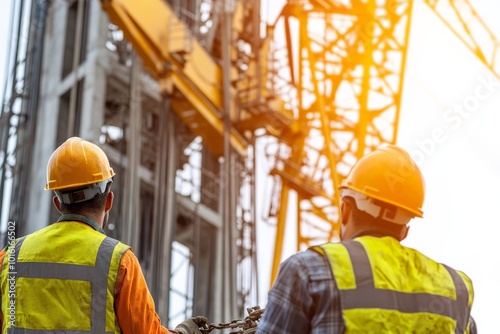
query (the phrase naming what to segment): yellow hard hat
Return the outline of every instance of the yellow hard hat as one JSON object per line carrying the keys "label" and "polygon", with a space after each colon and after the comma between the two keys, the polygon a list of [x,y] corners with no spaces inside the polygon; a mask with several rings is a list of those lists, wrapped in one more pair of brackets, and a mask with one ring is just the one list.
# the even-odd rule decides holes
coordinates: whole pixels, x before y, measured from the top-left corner
{"label": "yellow hard hat", "polygon": [[94,144],[78,137],[72,137],[67,140],[53,152],[48,162],[47,169],[47,182],[45,188],[47,190],[62,191],[80,188],[86,186],[98,184],[111,179],[115,174],[109,163],[107,156],[101,148]]}
{"label": "yellow hard hat", "polygon": [[425,188],[425,184],[423,176],[420,170],[412,158],[405,150],[393,145],[388,145],[372,152],[361,158],[353,167],[347,177],[340,186],[340,189],[349,189],[373,199],[388,203],[405,210],[413,217],[423,217],[422,207],[424,202]]}

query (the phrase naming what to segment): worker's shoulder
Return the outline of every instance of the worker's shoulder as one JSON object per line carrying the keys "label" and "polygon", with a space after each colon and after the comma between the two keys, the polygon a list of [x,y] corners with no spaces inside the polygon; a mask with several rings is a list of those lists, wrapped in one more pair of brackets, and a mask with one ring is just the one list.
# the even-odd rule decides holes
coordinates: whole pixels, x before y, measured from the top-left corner
{"label": "worker's shoulder", "polygon": [[113,243],[114,244],[123,248],[130,249],[131,249],[131,246],[118,239],[108,236],[107,236],[102,240],[106,239]]}
{"label": "worker's shoulder", "polygon": [[324,256],[322,256],[320,252],[315,251],[314,247],[313,247],[303,251],[301,251],[294,254],[284,261],[286,262],[306,264],[319,262],[324,263]]}
{"label": "worker's shoulder", "polygon": [[291,256],[284,261],[281,266],[283,270],[288,271],[292,271],[308,275],[312,279],[331,279],[331,274],[329,266],[328,261],[323,255],[308,248],[307,250],[299,252]]}
{"label": "worker's shoulder", "polygon": [[468,282],[468,285],[472,286],[473,284],[472,285],[472,280],[467,274],[462,271],[454,269],[456,270],[456,271],[467,284]]}
{"label": "worker's shoulder", "polygon": [[464,272],[453,267],[447,264],[440,262],[435,259],[428,256],[419,251],[412,248],[404,247],[405,248],[411,250],[413,255],[414,255],[411,259],[414,264],[417,263],[419,267],[425,264],[425,265],[429,266],[429,264],[433,264],[434,268],[441,268],[438,270],[442,271],[455,272],[460,276],[467,286],[472,287],[472,281],[468,275]]}
{"label": "worker's shoulder", "polygon": [[114,251],[113,249],[114,256],[118,256],[120,260],[120,265],[133,265],[136,261],[138,264],[138,260],[131,247],[123,242],[117,239],[113,238],[107,235],[103,241],[108,240],[108,245],[113,245]]}
{"label": "worker's shoulder", "polygon": [[454,268],[442,263],[439,264],[446,267],[450,270],[452,270],[454,271],[459,275],[466,284],[467,286],[472,287],[472,281],[470,277],[464,272],[460,270]]}
{"label": "worker's shoulder", "polygon": [[121,243],[122,245],[126,246],[123,250],[121,254],[120,263],[120,265],[125,266],[131,266],[140,265],[137,257],[133,251],[133,249],[129,246],[125,244]]}

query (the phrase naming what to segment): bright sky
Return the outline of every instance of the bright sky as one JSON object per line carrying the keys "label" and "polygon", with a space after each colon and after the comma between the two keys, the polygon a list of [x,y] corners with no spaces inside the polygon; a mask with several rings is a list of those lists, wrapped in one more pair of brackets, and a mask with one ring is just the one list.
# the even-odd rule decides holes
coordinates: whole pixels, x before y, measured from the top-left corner
{"label": "bright sky", "polygon": [[10,20],[9,16],[11,11],[11,5],[13,0],[3,0],[3,9],[0,13],[0,102],[3,98],[4,76],[6,59],[6,53],[8,34],[9,34]]}
{"label": "bright sky", "polygon": [[[410,235],[404,243],[437,260],[467,273],[473,281],[476,293],[473,314],[482,333],[493,333],[498,329],[497,318],[500,289],[497,284],[500,273],[500,252],[496,246],[498,240],[494,232],[499,230],[499,215],[496,208],[500,206],[500,117],[500,80],[494,79],[488,71],[447,29],[421,0],[415,0],[399,133],[398,144],[417,156],[428,186],[423,219],[415,220],[411,225]],[[488,0],[469,0],[500,40],[500,2]],[[0,96],[3,92],[5,60],[11,0],[3,0],[3,9],[0,13]],[[266,267],[270,255],[259,251],[261,286],[261,296],[266,294],[269,276]],[[450,119],[449,111],[456,105],[464,106],[477,100],[468,116]],[[434,133],[440,133],[438,142],[429,143]],[[293,248],[289,248],[284,256],[294,254]],[[480,99],[476,98],[478,90],[483,93]]]}
{"label": "bright sky", "polygon": [[[415,159],[421,159],[420,165],[426,179],[427,195],[424,207],[424,218],[413,221],[408,239],[405,244],[419,250],[433,258],[465,272],[473,281],[476,295],[472,313],[481,332],[492,333],[498,331],[497,314],[500,291],[498,285],[500,254],[495,233],[498,229],[498,208],[500,204],[500,137],[500,79],[496,79],[444,26],[422,1],[415,0],[413,21],[404,92],[398,143],[414,154]],[[500,13],[499,1],[471,0],[472,4],[500,41],[500,23],[497,18]],[[450,110],[470,110],[469,115],[450,114]],[[442,133],[437,137],[440,142],[431,144],[432,133]]]}

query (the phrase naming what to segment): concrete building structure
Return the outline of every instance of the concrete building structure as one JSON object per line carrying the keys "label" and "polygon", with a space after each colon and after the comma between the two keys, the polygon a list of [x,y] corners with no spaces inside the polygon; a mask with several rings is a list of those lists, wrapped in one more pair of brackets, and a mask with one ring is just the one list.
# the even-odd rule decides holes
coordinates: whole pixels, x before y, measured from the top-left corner
{"label": "concrete building structure", "polygon": [[[2,146],[7,153],[13,145],[17,148],[10,152],[14,162],[8,167],[6,158],[2,170],[2,195],[13,191],[11,202],[4,201],[2,212],[10,220],[16,220],[18,235],[24,235],[44,227],[57,219],[58,213],[52,204],[52,194],[44,190],[46,164],[52,151],[69,137],[78,136],[98,144],[105,150],[116,173],[113,185],[115,200],[107,230],[108,234],[132,246],[141,263],[144,273],[156,302],[158,312],[167,325],[171,326],[194,314],[204,315],[214,322],[227,321],[244,316],[246,307],[251,306],[255,285],[250,268],[255,265],[254,243],[250,232],[253,216],[250,193],[253,171],[247,160],[232,159],[234,173],[221,181],[221,162],[204,147],[202,140],[190,131],[170,109],[172,97],[160,97],[158,84],[142,67],[141,61],[118,28],[111,24],[99,1],[54,0],[49,2],[36,0],[16,3],[17,36],[28,36],[25,45],[18,45],[12,64],[25,80],[21,89],[16,88],[19,78],[10,76],[2,117]],[[171,1],[171,6],[187,25],[199,27],[201,1]],[[223,209],[222,195],[227,190],[231,200],[230,216],[236,223],[230,228],[224,225],[221,213]],[[17,192],[23,192],[22,204],[16,198]],[[38,103],[29,105],[36,97]]]}

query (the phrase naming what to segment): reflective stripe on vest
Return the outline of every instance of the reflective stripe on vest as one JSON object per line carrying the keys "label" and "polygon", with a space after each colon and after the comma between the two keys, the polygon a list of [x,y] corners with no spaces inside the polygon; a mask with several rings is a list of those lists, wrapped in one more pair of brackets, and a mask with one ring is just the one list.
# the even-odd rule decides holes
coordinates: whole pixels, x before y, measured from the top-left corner
{"label": "reflective stripe on vest", "polygon": [[[74,261],[69,259],[68,263],[37,261],[32,254],[38,250],[32,240],[27,254],[23,244],[28,245],[25,237],[19,239],[14,247],[15,269],[14,275],[3,267],[2,276],[4,280],[7,274],[11,277],[15,276],[15,280],[21,289],[16,288],[15,295],[10,293],[6,301],[6,305],[14,303],[16,307],[16,313],[21,312],[22,321],[18,322],[16,317],[16,327],[7,327],[7,333],[24,333],[28,334],[43,333],[51,334],[66,333],[119,333],[120,329],[116,324],[113,305],[114,287],[121,257],[129,247],[114,239],[100,235],[95,240],[96,232],[88,227],[80,227],[75,230],[67,223],[60,223],[59,232],[68,233],[72,231],[80,233],[81,237],[67,239],[76,241],[87,238],[93,238],[94,250],[87,248],[88,254],[83,254],[80,259],[86,258],[90,255],[91,263],[83,264],[81,259]],[[52,319],[47,312],[45,320],[38,314],[40,320],[33,322],[30,316],[30,312],[37,311],[44,305],[42,301],[34,299],[29,301],[32,285],[44,290],[39,296],[51,296],[55,298],[51,303],[55,305],[62,301],[61,306],[66,305],[70,307],[60,309],[63,314],[66,309],[68,313],[52,324]],[[64,319],[74,318],[71,327],[64,327]],[[55,224],[45,228],[50,232],[41,235],[48,235],[57,228],[50,230]],[[5,321],[9,319],[5,315],[6,308],[4,305],[4,331],[6,326]],[[59,245],[66,247],[67,243],[59,241]],[[54,256],[54,260],[65,256]],[[5,258],[3,263],[6,268],[7,262]],[[18,309],[27,304],[28,308]],[[58,291],[51,294],[55,287]],[[60,254],[65,254],[62,248]],[[21,296],[18,291],[24,291]],[[5,288],[4,281],[1,287]]]}
{"label": "reflective stripe on vest", "polygon": [[[464,333],[468,324],[470,311],[468,290],[463,280],[456,271],[444,265],[444,267],[451,277],[455,292],[456,298],[443,295],[435,294],[436,291],[424,292],[407,292],[381,288],[376,287],[372,265],[367,251],[361,242],[354,240],[350,240],[337,244],[329,244],[321,246],[321,253],[327,254],[332,265],[332,271],[336,280],[344,279],[338,275],[353,275],[353,285],[347,288],[339,288],[343,313],[347,328],[349,333],[349,323],[356,324],[358,330],[376,330],[377,322],[394,321],[393,325],[388,324],[380,325],[379,332],[391,328],[397,332],[398,328],[398,321],[404,321],[403,317],[412,317],[412,314],[418,317],[423,313],[432,314],[453,319],[454,324],[454,333]],[[341,257],[345,268],[333,268],[332,257]],[[382,274],[390,279],[399,273],[387,271]],[[423,320],[422,326],[432,326],[434,320]],[[453,328],[449,320],[442,320],[445,328]],[[372,253],[372,257],[377,263],[377,255],[388,255],[383,253],[377,254]],[[344,247],[348,254],[342,255],[340,247]],[[349,261],[353,272],[345,269],[350,264],[344,261]],[[422,268],[422,275],[427,275],[426,268]],[[388,316],[379,315],[383,312],[390,312]],[[416,251],[404,248],[409,252],[417,252]],[[371,319],[368,324],[365,319]],[[318,251],[318,247],[312,248]]]}
{"label": "reflective stripe on vest", "polygon": [[[105,310],[106,306],[107,282],[108,276],[101,273],[108,273],[113,251],[119,241],[106,237],[102,242],[97,253],[96,262],[94,267],[60,263],[20,262],[17,261],[21,246],[25,238],[20,239],[16,245],[16,269],[17,273],[16,278],[24,277],[29,278],[61,279],[87,281],[92,283],[91,309],[92,325],[91,333],[105,333],[106,318],[106,314]],[[57,331],[35,330],[16,328],[12,328],[7,331],[12,334],[31,333],[57,333]],[[71,333],[89,333],[86,331],[71,331]],[[63,333],[70,333],[68,330]]]}

